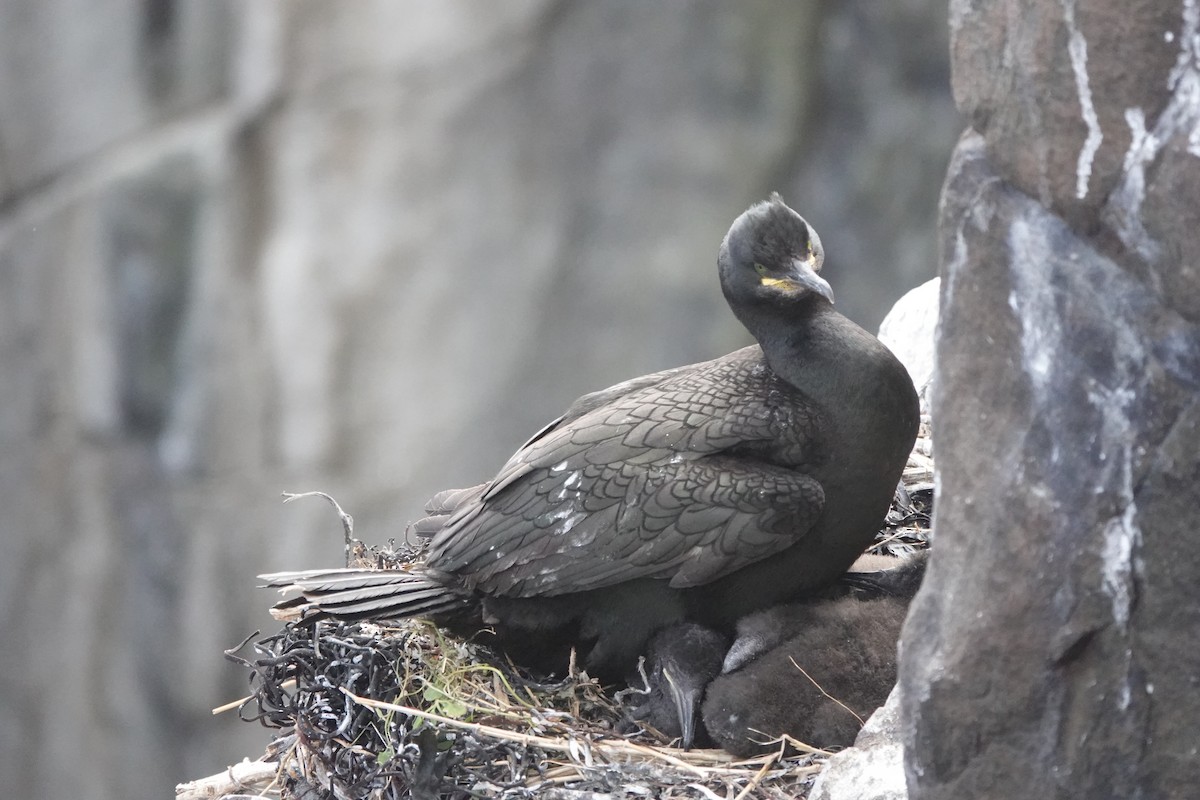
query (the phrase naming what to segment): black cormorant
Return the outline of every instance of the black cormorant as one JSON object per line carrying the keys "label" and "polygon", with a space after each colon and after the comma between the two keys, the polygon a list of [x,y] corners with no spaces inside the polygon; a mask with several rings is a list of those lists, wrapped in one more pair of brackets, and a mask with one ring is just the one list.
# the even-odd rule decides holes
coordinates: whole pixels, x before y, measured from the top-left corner
{"label": "black cormorant", "polygon": [[[836,601],[864,601],[887,600],[905,610],[921,585],[928,559],[929,550],[921,550],[907,557],[865,555],[856,561],[852,568],[812,602],[803,602],[781,605],[747,616],[736,623],[736,638],[723,659],[722,673],[730,673],[780,644],[807,625],[805,617],[814,614],[821,615],[822,622],[840,618]],[[844,615],[857,615],[861,609],[849,606]]]}
{"label": "black cormorant", "polygon": [[739,215],[721,244],[718,257],[719,281],[730,308],[760,343],[706,362],[639,377],[583,397],[520,448],[489,483],[447,498],[424,532],[433,536],[424,563],[405,571],[324,570],[263,576],[270,585],[295,588],[301,595],[276,605],[276,616],[382,618],[420,615],[492,625],[499,633],[535,639],[551,635],[580,647],[589,673],[607,680],[625,677],[655,630],[687,619],[727,631],[743,616],[827,585],[841,575],[873,538],[886,512],[917,432],[918,400],[905,367],[874,337],[834,310],[830,285],[818,275],[824,254],[817,233],[776,194]]}
{"label": "black cormorant", "polygon": [[747,756],[773,748],[767,741],[784,734],[813,746],[825,748],[851,746],[867,717],[883,704],[896,681],[897,643],[908,605],[895,599],[861,600],[846,598],[834,601],[823,601],[795,616],[782,615],[773,624],[785,624],[788,638],[747,664],[710,682],[701,709],[706,730],[718,745],[737,756]]}
{"label": "black cormorant", "polygon": [[634,719],[644,720],[661,733],[680,740],[680,747],[686,750],[697,744],[704,747],[709,743],[702,726],[698,728],[700,706],[707,686],[720,672],[723,656],[729,646],[729,640],[719,632],[695,623],[683,623],[660,630],[647,645],[646,662],[647,667],[645,700],[629,712]]}
{"label": "black cormorant", "polygon": [[823,675],[822,687],[864,718],[883,702],[895,681],[895,654],[901,623],[925,573],[927,550],[906,558],[880,557],[875,561],[860,559],[830,592],[839,596],[773,607],[739,620],[733,647],[723,635],[690,622],[662,629],[648,642],[646,654],[647,697],[630,715],[650,722],[658,731],[681,740],[682,746],[719,744],[737,755],[748,755],[766,748],[757,744],[784,734],[818,747],[842,745],[857,732],[858,720],[820,692],[798,667]]}

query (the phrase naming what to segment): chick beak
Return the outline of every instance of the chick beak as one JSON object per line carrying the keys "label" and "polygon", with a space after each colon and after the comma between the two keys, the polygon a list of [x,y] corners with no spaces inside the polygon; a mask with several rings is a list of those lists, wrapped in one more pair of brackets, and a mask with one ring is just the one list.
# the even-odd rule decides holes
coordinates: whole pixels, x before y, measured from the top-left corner
{"label": "chick beak", "polygon": [[695,734],[695,712],[699,702],[698,694],[694,689],[690,689],[679,686],[672,678],[669,671],[664,670],[664,672],[672,698],[675,704],[681,731],[680,746],[685,751],[690,750],[694,742]]}

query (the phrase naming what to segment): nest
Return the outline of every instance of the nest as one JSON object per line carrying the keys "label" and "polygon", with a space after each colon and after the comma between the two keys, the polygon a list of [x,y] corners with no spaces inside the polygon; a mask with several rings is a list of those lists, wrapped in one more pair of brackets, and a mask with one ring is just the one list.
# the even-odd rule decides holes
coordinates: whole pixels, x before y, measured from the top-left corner
{"label": "nest", "polygon": [[407,621],[392,627],[363,623],[322,622],[313,627],[290,624],[277,634],[253,643],[255,657],[241,661],[251,670],[252,697],[240,707],[242,717],[279,730],[267,756],[280,765],[267,796],[295,798],[527,798],[540,797],[587,798],[616,792],[654,797],[736,796],[797,797],[820,768],[816,750],[785,757],[780,753],[744,762],[717,751],[684,752],[667,747],[661,734],[630,721],[620,703],[585,675],[573,670],[563,681],[539,682],[482,646],[457,639],[422,621]]}
{"label": "nest", "polygon": [[[668,798],[793,798],[805,796],[829,753],[792,740],[781,741],[774,753],[743,761],[721,751],[675,749],[659,732],[630,719],[618,698],[572,667],[565,679],[549,682],[519,669],[483,645],[459,639],[421,620],[408,620],[392,625],[327,621],[302,625],[290,623],[277,633],[254,642],[250,657],[238,655],[250,639],[225,654],[250,670],[251,696],[227,706],[276,732],[260,761],[245,761],[216,776],[177,787],[177,798],[237,798],[250,791],[256,796],[302,800],[420,798],[551,798],[587,800],[611,795]],[[901,556],[926,546],[933,500],[932,463],[926,439],[921,439],[903,477],[905,481],[871,552]],[[351,519],[338,509],[346,526],[348,554],[355,561],[381,567],[395,566],[420,556],[410,548],[367,548],[352,537]]]}
{"label": "nest", "polygon": [[915,445],[902,476],[901,482],[883,526],[874,543],[866,552],[894,556],[908,556],[919,550],[929,547],[934,498],[934,466],[929,418],[923,416]]}

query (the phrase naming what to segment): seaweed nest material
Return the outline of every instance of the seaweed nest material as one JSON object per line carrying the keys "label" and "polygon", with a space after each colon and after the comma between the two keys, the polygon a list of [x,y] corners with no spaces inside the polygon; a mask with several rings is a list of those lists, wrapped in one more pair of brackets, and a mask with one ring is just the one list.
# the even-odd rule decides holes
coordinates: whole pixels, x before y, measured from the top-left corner
{"label": "seaweed nest material", "polygon": [[[250,639],[225,654],[248,669],[252,694],[226,707],[275,731],[273,739],[258,762],[244,761],[217,775],[177,787],[177,798],[237,798],[247,796],[303,800],[478,797],[595,800],[606,796],[673,798],[798,798],[806,795],[829,753],[789,739],[767,756],[742,760],[718,750],[679,751],[655,730],[630,719],[620,699],[635,688],[612,695],[574,667],[563,680],[549,681],[523,671],[483,645],[459,639],[421,620],[408,620],[392,624],[325,622],[292,625],[250,644],[251,654],[239,655]],[[927,545],[934,490],[927,428],[925,424],[874,552],[902,556]],[[368,548],[353,538],[351,518],[339,509],[345,526],[349,561],[389,568],[421,557],[413,548]]]}

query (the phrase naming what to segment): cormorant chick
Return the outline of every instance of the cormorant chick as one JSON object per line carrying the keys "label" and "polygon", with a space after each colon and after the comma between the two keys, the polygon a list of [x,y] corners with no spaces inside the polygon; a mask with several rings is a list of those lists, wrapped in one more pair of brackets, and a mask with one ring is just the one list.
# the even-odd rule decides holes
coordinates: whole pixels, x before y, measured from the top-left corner
{"label": "cormorant chick", "polygon": [[684,623],[666,628],[655,635],[647,645],[646,664],[649,672],[646,676],[647,695],[643,704],[629,712],[633,718],[645,720],[658,731],[679,741],[681,749],[688,750],[695,744],[708,747],[711,743],[702,726],[697,728],[697,718],[706,687],[721,671],[723,657],[729,646],[729,639],[719,632],[694,623]]}
{"label": "cormorant chick", "polygon": [[504,643],[506,632],[527,640],[551,639],[578,645],[590,675],[618,680],[627,675],[655,630],[687,620],[726,630],[744,615],[830,585],[872,540],[887,511],[917,432],[918,400],[905,368],[878,340],[833,310],[830,285],[818,275],[824,256],[819,237],[777,194],[738,216],[720,247],[717,260],[721,288],[732,310],[760,343],[714,360],[640,377],[583,397],[520,448],[489,483],[441,501],[425,562],[403,571],[326,570],[263,576],[270,585],[297,589],[301,596],[278,604],[279,617],[391,618],[422,615],[465,628],[492,625]]}
{"label": "cormorant chick", "polygon": [[[706,727],[713,725],[717,742],[739,756],[758,752],[737,721],[709,720],[710,713],[756,720],[750,727],[787,723],[787,727],[774,727],[770,736],[752,735],[762,741],[784,733],[818,746],[834,746],[818,738],[806,739],[811,730],[824,737],[827,726],[823,721],[802,719],[804,711],[814,708],[807,688],[812,686],[789,660],[781,667],[776,662],[787,657],[795,644],[816,652],[820,669],[837,667],[840,659],[846,669],[858,669],[852,653],[867,653],[864,663],[891,660],[891,673],[881,674],[875,667],[837,684],[867,687],[868,705],[878,693],[881,705],[895,680],[894,657],[901,622],[925,572],[927,550],[905,559],[861,557],[842,580],[855,582],[855,592],[838,598],[779,606],[752,615],[738,622],[738,638],[731,649],[723,635],[691,623],[668,627],[651,638],[646,655],[648,691],[646,700],[631,716],[648,719],[659,732],[681,739],[683,748],[713,744]],[[694,720],[715,678],[717,698],[712,708],[705,702],[704,726],[697,728]],[[803,706],[794,714],[773,709],[793,702],[799,696]],[[757,692],[754,681],[765,678],[768,686],[783,682],[783,689],[765,688]],[[766,653],[763,667],[751,662],[748,674],[734,671]],[[802,680],[806,686],[791,687],[791,680]]]}
{"label": "cormorant chick", "polygon": [[826,748],[852,745],[864,720],[884,703],[896,680],[897,643],[908,607],[924,573],[926,557],[913,557],[863,597],[853,596],[813,603],[783,605],[751,615],[738,623],[738,637],[724,658],[723,673],[708,685],[703,706],[703,720],[709,734],[718,745],[737,756],[748,756],[770,748],[762,743],[785,734],[811,745]]}
{"label": "cormorant chick", "polygon": [[723,660],[722,673],[732,672],[788,639],[794,631],[805,629],[804,619],[809,613],[828,614],[824,609],[834,608],[833,616],[837,618],[836,601],[867,601],[887,599],[896,601],[905,611],[921,585],[930,552],[926,548],[906,557],[864,555],[857,560],[849,571],[839,578],[837,584],[816,600],[777,606],[763,612],[750,615],[738,621],[736,638]]}

